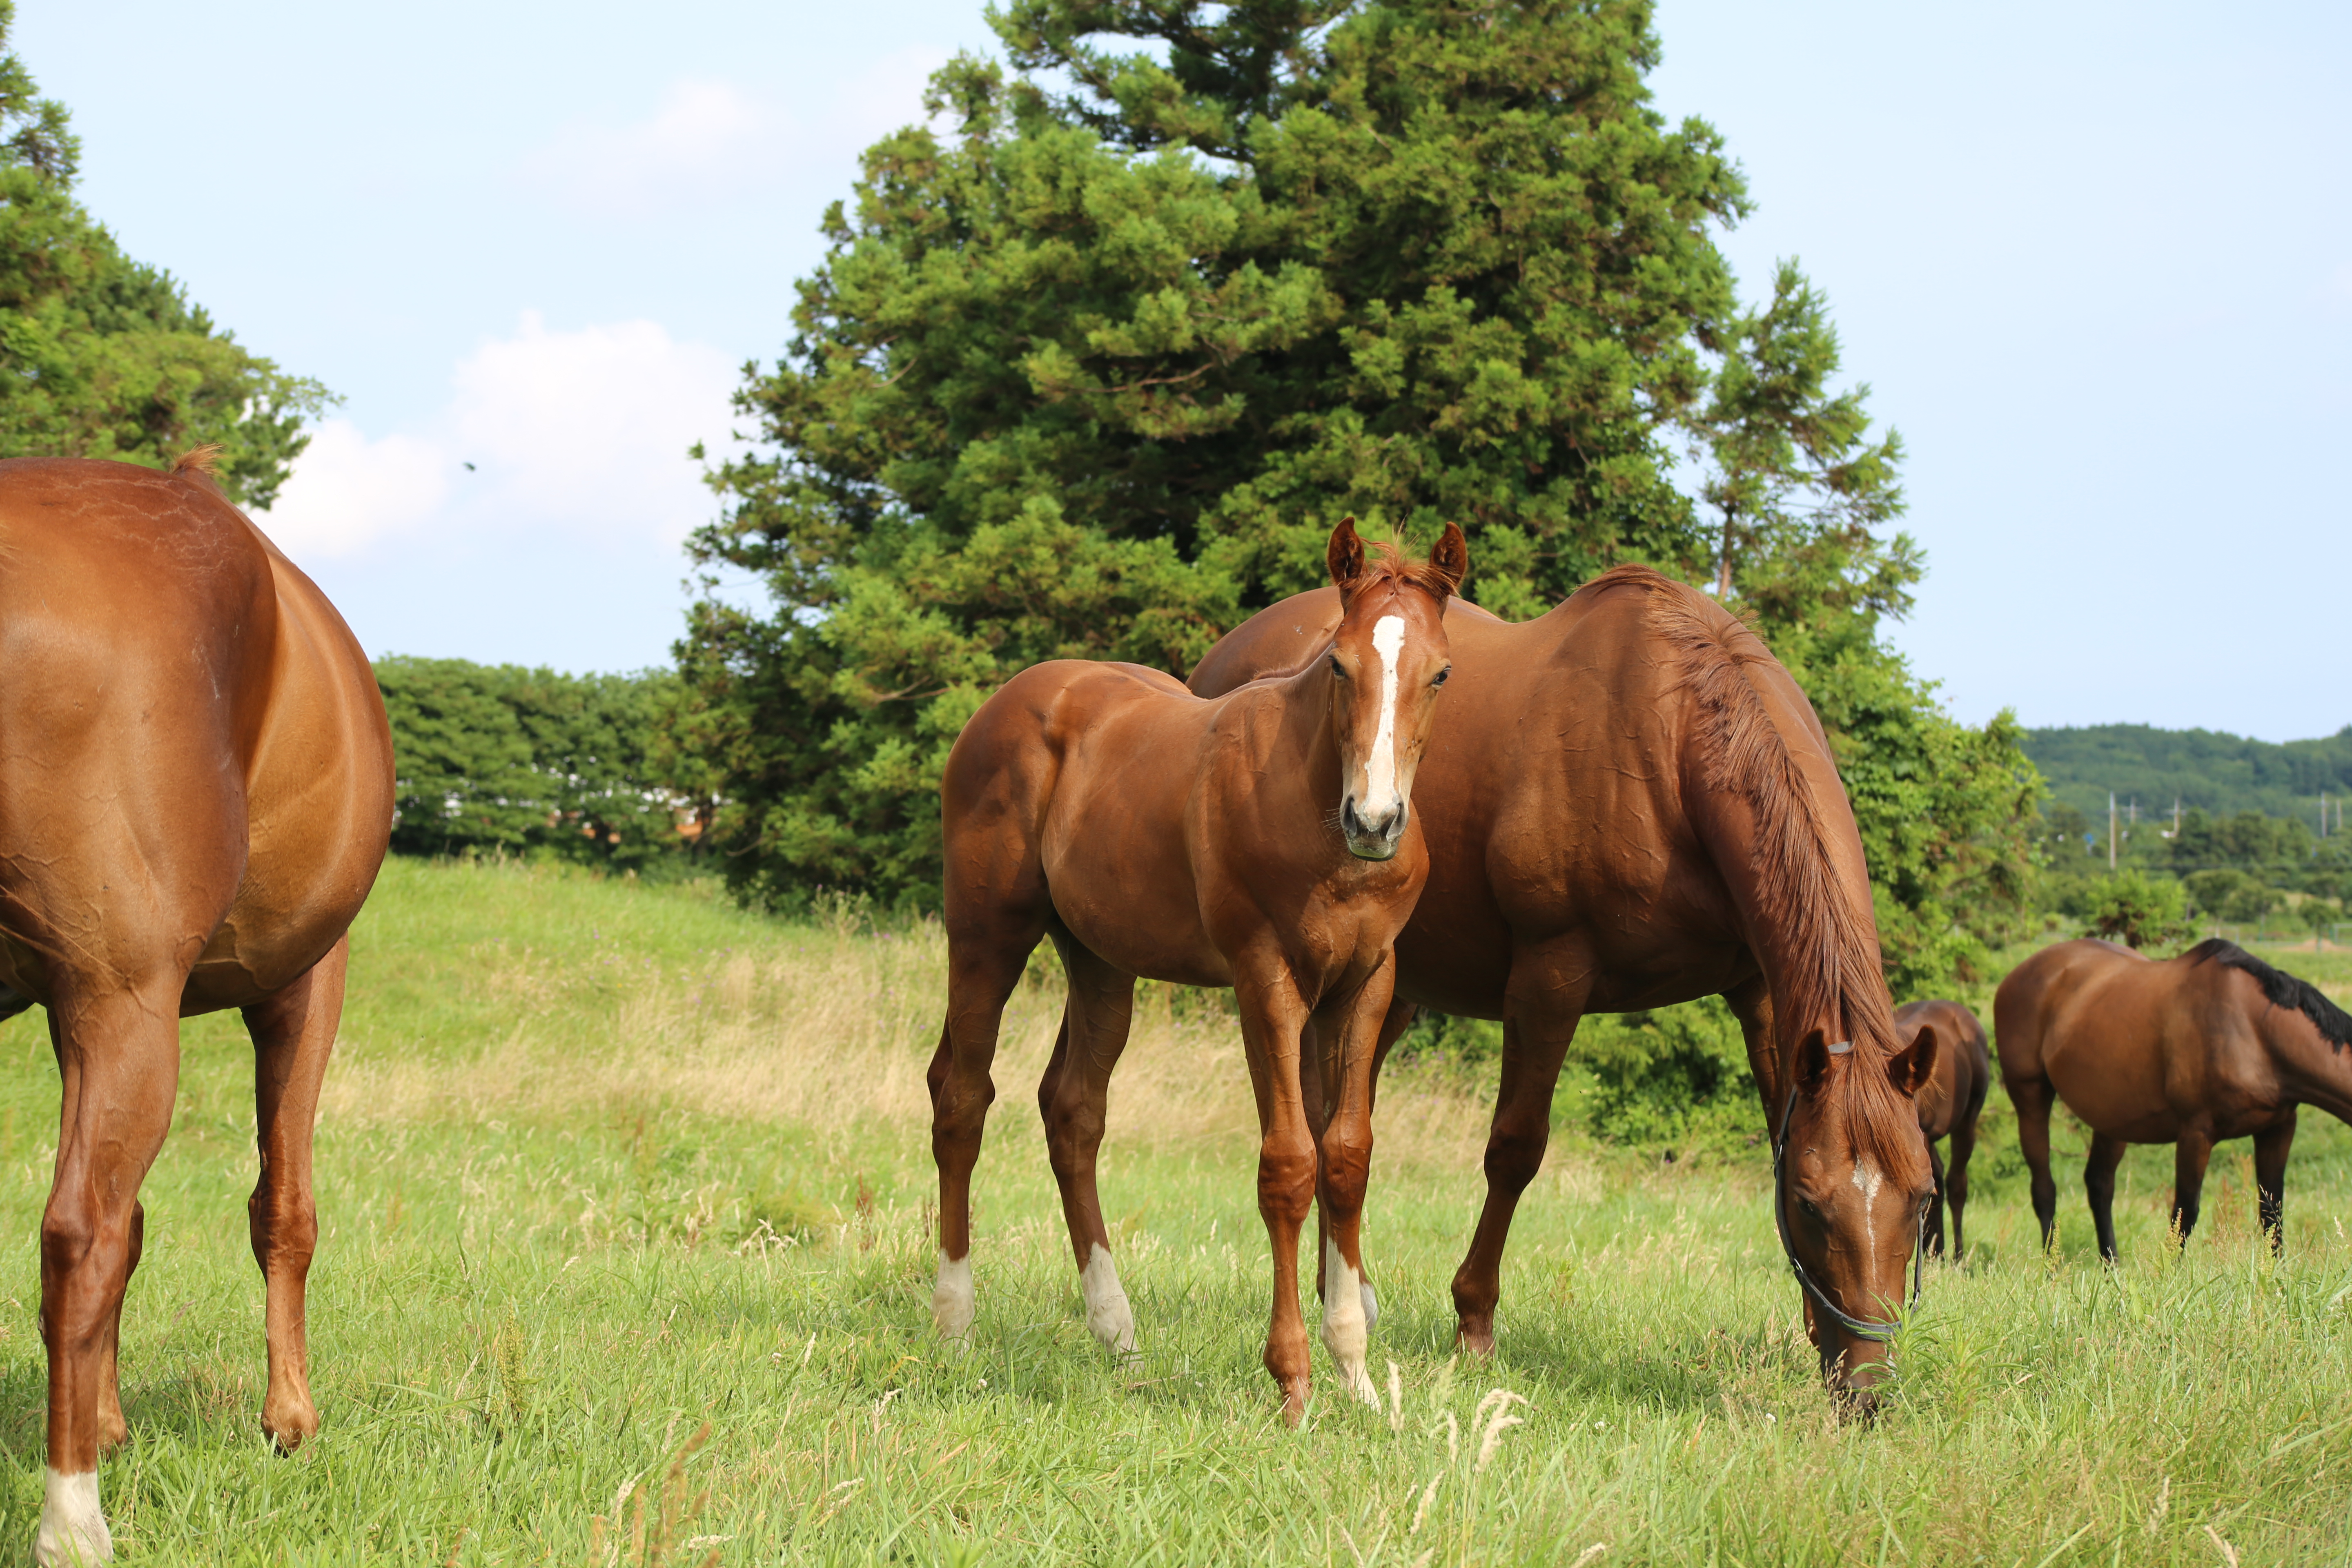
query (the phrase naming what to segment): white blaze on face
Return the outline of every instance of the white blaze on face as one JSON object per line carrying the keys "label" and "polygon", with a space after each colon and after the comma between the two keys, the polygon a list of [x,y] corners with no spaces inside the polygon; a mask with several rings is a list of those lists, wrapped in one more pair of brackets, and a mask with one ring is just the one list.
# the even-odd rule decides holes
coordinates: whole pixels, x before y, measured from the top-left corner
{"label": "white blaze on face", "polygon": [[1875,1237],[1873,1217],[1875,1197],[1883,1184],[1883,1175],[1878,1170],[1857,1160],[1850,1183],[1864,1196],[1864,1207],[1865,1268],[1874,1265]]}
{"label": "white blaze on face", "polygon": [[111,1539],[100,1508],[98,1478],[94,1471],[67,1476],[52,1468],[46,1470],[44,1506],[37,1534],[35,1559],[41,1568],[57,1568],[69,1564],[95,1564],[111,1561]]}
{"label": "white blaze on face", "polygon": [[1088,1329],[1101,1342],[1124,1357],[1136,1352],[1136,1334],[1131,1307],[1120,1283],[1113,1258],[1105,1247],[1097,1243],[1092,1249],[1081,1279]]}
{"label": "white blaze on face", "polygon": [[1357,1270],[1348,1265],[1335,1238],[1327,1237],[1323,1282],[1325,1308],[1322,1333],[1326,1346],[1339,1366],[1344,1380],[1360,1399],[1377,1408],[1381,1398],[1366,1365],[1369,1332],[1366,1309],[1369,1292]]}
{"label": "white blaze on face", "polygon": [[971,1258],[950,1259],[941,1248],[932,1305],[935,1326],[943,1338],[961,1341],[968,1333],[976,1313]]}
{"label": "white blaze on face", "polygon": [[1392,614],[1382,616],[1376,622],[1370,642],[1380,663],[1380,717],[1366,770],[1365,808],[1369,812],[1391,813],[1398,804],[1396,784],[1396,713],[1401,673],[1398,661],[1406,633],[1403,616]]}

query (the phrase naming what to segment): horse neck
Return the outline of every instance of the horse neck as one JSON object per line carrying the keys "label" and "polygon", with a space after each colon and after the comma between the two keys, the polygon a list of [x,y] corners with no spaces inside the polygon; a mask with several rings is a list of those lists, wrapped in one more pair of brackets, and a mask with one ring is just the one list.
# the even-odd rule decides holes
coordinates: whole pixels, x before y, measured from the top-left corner
{"label": "horse neck", "polygon": [[1319,812],[1338,812],[1342,790],[1340,754],[1331,717],[1337,682],[1328,658],[1319,654],[1299,670],[1271,683],[1281,705],[1280,722],[1286,752],[1297,758],[1305,793],[1311,797]]}
{"label": "horse neck", "polygon": [[2302,1011],[2265,1005],[2258,1033],[2289,1100],[2314,1105],[2352,1123],[2352,1047],[2335,1047]]}
{"label": "horse neck", "polygon": [[1789,1056],[1811,1030],[1821,1029],[1826,1042],[1867,1042],[1872,1055],[1892,1051],[1897,1041],[1882,972],[1870,891],[1857,833],[1832,765],[1799,717],[1758,694],[1751,725],[1727,748],[1721,734],[1701,740],[1696,762],[1704,791],[1685,790],[1685,799],[1706,799],[1713,808],[1695,813],[1695,824],[1734,903],[1746,941],[1770,991],[1774,1016],[1774,1101],[1786,1097]]}

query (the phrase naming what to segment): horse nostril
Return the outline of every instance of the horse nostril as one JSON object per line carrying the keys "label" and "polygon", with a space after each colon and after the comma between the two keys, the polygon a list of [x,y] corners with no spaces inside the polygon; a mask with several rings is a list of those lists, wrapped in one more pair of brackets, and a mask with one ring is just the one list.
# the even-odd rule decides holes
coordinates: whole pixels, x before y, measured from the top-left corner
{"label": "horse nostril", "polygon": [[1344,832],[1351,837],[1361,837],[1363,832],[1363,824],[1353,799],[1343,800],[1341,815],[1341,825]]}

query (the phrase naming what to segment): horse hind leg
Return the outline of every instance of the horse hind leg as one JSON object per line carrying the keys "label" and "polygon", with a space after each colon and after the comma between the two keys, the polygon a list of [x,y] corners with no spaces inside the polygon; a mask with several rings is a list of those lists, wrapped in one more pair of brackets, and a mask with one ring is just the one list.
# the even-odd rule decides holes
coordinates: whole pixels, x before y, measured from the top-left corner
{"label": "horse hind leg", "polygon": [[934,1326],[944,1339],[961,1342],[968,1335],[977,1310],[971,1264],[970,1200],[971,1174],[979,1158],[986,1113],[996,1093],[991,1072],[1003,1007],[1016,986],[1041,931],[1034,929],[1007,940],[950,937],[948,1013],[927,1079],[933,1105],[932,1148],[940,1177],[940,1249],[932,1302]]}
{"label": "horse hind leg", "polygon": [[2102,1258],[2112,1265],[2118,1257],[2114,1227],[2113,1206],[2116,1171],[2128,1146],[2121,1140],[2104,1133],[2095,1133],[2084,1172],[2085,1189]]}
{"label": "horse hind leg", "polygon": [[2041,1228],[2042,1245],[2046,1251],[2053,1241],[2056,1215],[2056,1189],[2050,1167],[2049,1126],[2053,1098],[2052,1086],[2044,1079],[2005,1080],[2017,1112],[2020,1147],[2031,1173],[2032,1204]]}
{"label": "horse hind leg", "polygon": [[35,1560],[44,1565],[107,1561],[112,1545],[100,1504],[96,1469],[107,1404],[120,1420],[119,1397],[110,1402],[111,1355],[133,1252],[138,1189],[163,1141],[177,1089],[179,973],[171,973],[89,997],[69,978],[50,1003],[50,1021],[62,1083],[60,1141],[53,1188],[40,1225],[41,1329],[48,1363],[47,1467],[44,1505],[35,1544]]}
{"label": "horse hind leg", "polygon": [[1084,1295],[1088,1329],[1101,1342],[1123,1357],[1136,1352],[1136,1330],[1130,1303],[1120,1283],[1100,1205],[1097,1178],[1098,1151],[1105,1131],[1108,1081],[1129,1037],[1135,977],[1111,967],[1072,939],[1056,938],[1070,982],[1070,994],[1055,1058],[1038,1089],[1040,1110]]}
{"label": "horse hind leg", "polygon": [[2296,1127],[2296,1111],[2290,1107],[2280,1119],[2258,1134],[2254,1140],[2259,1221],[2275,1257],[2283,1251],[2284,1178]]}
{"label": "horse hind leg", "polygon": [[258,1179],[248,1204],[249,1241],[265,1279],[268,1381],[262,1411],[263,1430],[280,1452],[291,1452],[318,1432],[320,1422],[307,1376],[306,1279],[319,1237],[313,1183],[313,1142],[319,1100],[340,1021],[350,950],[346,935],[300,978],[242,1012],[255,1051]]}

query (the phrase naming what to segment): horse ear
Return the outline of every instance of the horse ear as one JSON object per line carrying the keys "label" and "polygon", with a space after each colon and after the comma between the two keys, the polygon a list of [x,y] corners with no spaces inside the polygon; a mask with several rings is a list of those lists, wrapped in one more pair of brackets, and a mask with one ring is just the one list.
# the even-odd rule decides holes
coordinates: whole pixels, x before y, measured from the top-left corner
{"label": "horse ear", "polygon": [[1344,591],[1351,586],[1363,571],[1366,551],[1356,531],[1354,519],[1350,516],[1343,519],[1331,534],[1327,551],[1327,565],[1332,583]]}
{"label": "horse ear", "polygon": [[1430,555],[1430,564],[1445,581],[1449,594],[1458,594],[1468,571],[1469,559],[1465,537],[1457,523],[1449,521]]}
{"label": "horse ear", "polygon": [[1905,1096],[1914,1098],[1933,1077],[1940,1043],[1932,1026],[1923,1022],[1908,1046],[1887,1059],[1887,1071],[1893,1086]]}
{"label": "horse ear", "polygon": [[1817,1028],[1809,1032],[1799,1045],[1795,1058],[1796,1083],[1809,1093],[1818,1089],[1829,1071],[1830,1055],[1822,1030]]}

